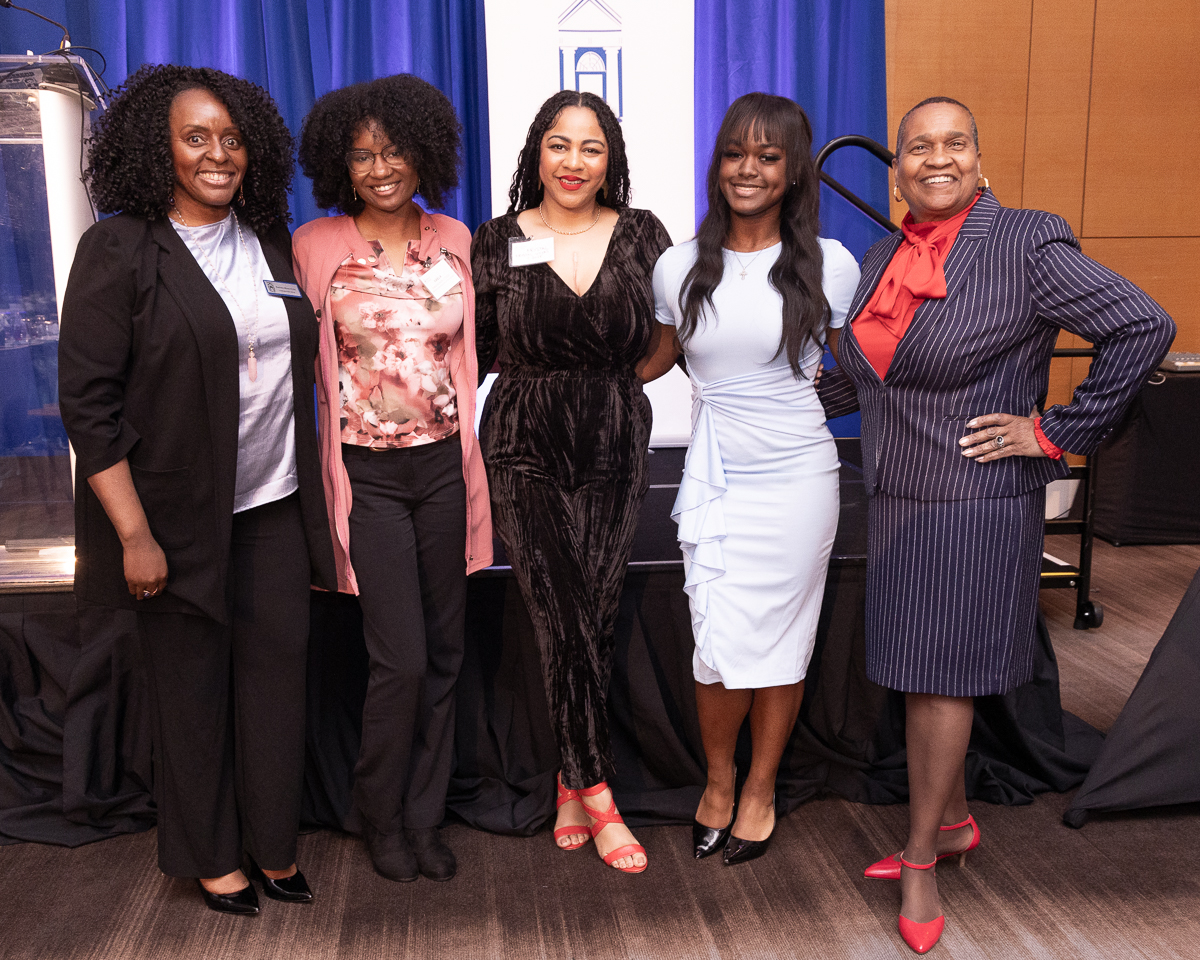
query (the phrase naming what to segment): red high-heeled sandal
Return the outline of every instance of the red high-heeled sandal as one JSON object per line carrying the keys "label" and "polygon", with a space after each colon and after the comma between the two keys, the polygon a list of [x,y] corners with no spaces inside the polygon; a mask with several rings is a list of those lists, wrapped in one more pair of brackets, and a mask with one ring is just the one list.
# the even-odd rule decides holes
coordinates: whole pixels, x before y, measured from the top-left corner
{"label": "red high-heeled sandal", "polygon": [[[941,826],[940,831],[953,831],[969,825],[973,831],[972,838],[967,847],[960,851],[953,851],[938,855],[936,862],[953,857],[958,857],[960,866],[965,865],[965,857],[967,853],[975,849],[981,843],[981,832],[973,817],[969,814],[966,820],[958,824]],[[900,852],[870,865],[864,871],[864,876],[868,878],[894,880],[898,880],[900,876]]]}
{"label": "red high-heeled sandal", "polygon": [[[898,918],[898,929],[902,938],[908,946],[918,954],[927,953],[938,941],[944,929],[945,921],[944,915],[940,915],[931,921],[923,923],[914,922],[901,914]],[[930,870],[936,866],[937,859],[927,864],[915,864],[905,859],[901,852],[898,856],[900,865],[915,870]]]}
{"label": "red high-heeled sandal", "polygon": [[[559,849],[567,851],[575,850],[580,848],[590,841],[590,826],[586,824],[572,824],[554,829],[554,838]],[[562,784],[561,771],[557,777],[557,788],[556,811],[564,804],[573,800],[578,801],[583,806],[580,790],[567,788]],[[562,845],[558,841],[565,837],[588,834],[585,839],[574,844]]]}
{"label": "red high-heeled sandal", "polygon": [[[598,811],[583,804],[586,813],[594,822],[590,828],[591,835],[594,841],[602,829],[610,823],[620,824],[624,822],[618,811],[613,798],[607,811]],[[621,846],[601,857],[608,866],[615,866],[615,862],[625,857],[632,857],[639,853],[645,856],[646,852],[642,845],[635,843]],[[578,791],[584,796],[590,797],[598,795],[608,788],[607,782],[601,781],[598,785]],[[615,867],[623,872],[633,874],[642,873],[648,867],[648,856],[647,862],[641,866]]]}

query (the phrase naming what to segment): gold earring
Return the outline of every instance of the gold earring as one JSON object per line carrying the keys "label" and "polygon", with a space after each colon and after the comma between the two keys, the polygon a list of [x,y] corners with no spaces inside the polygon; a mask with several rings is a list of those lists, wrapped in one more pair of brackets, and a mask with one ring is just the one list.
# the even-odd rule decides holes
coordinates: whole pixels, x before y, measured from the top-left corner
{"label": "gold earring", "polygon": [[352,184],[352,193],[355,201],[358,201],[359,199],[356,189]]}
{"label": "gold earring", "polygon": [[240,185],[237,200],[238,206],[245,206],[244,189],[244,185]]}
{"label": "gold earring", "polygon": [[897,203],[904,202],[904,200],[898,189],[898,185],[894,185],[893,190],[893,197]]}
{"label": "gold earring", "polygon": [[608,197],[608,188],[607,179],[605,178],[600,187],[599,192],[600,196],[603,201],[607,201]]}
{"label": "gold earring", "polygon": [[981,177],[982,182],[983,186],[982,189],[990,189],[990,185],[987,177]]}

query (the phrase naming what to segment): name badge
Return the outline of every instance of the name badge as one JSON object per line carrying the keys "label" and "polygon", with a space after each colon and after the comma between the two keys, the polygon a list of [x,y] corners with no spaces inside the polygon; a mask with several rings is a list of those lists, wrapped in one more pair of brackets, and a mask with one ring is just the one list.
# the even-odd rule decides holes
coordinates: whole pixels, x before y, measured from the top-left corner
{"label": "name badge", "polygon": [[554,237],[531,239],[515,237],[509,239],[510,267],[517,267],[550,262],[555,259],[554,244]]}
{"label": "name badge", "polygon": [[304,297],[298,285],[294,283],[281,282],[272,280],[264,280],[264,285],[267,291],[270,296],[278,297],[293,298],[298,299]]}
{"label": "name badge", "polygon": [[453,287],[461,282],[461,278],[450,264],[448,258],[444,257],[425,271],[421,278],[422,284],[434,299],[439,300],[449,292]]}

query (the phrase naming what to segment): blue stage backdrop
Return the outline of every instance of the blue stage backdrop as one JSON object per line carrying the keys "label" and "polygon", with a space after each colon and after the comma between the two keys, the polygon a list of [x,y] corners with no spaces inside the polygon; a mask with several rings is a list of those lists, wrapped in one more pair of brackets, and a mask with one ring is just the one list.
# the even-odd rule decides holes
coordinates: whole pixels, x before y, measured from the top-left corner
{"label": "blue stage backdrop", "polygon": [[[739,96],[757,90],[790,97],[804,107],[814,127],[814,150],[839,135],[860,134],[887,143],[887,122],[884,0],[695,0],[695,176],[698,220],[706,210],[705,181],[715,137],[727,106]],[[829,173],[885,214],[888,209],[888,178],[886,166],[859,149],[846,149],[835,154],[825,166]],[[822,187],[822,235],[840,240],[858,259],[886,232],[828,188]]]}
{"label": "blue stage backdrop", "polygon": [[[290,128],[295,134],[316,97],[349,83],[398,72],[414,73],[437,86],[452,99],[464,127],[464,161],[460,188],[447,203],[444,211],[473,227],[490,216],[489,152],[483,0],[227,0],[27,0],[22,4],[66,25],[74,43],[98,48],[109,63],[104,80],[114,88],[143,63],[175,63],[216,68],[248,78],[270,90]],[[61,35],[51,26],[16,10],[0,10],[0,53],[46,52],[57,48]],[[298,174],[292,204],[295,226],[322,214],[312,201],[309,182]],[[96,64],[96,56],[80,51]]]}

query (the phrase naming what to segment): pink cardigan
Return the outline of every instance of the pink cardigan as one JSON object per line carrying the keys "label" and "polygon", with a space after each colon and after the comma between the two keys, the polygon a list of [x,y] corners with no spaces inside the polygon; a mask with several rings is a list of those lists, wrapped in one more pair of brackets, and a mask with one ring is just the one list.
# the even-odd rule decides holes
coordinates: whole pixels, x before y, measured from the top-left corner
{"label": "pink cardigan", "polygon": [[[352,501],[350,484],[341,456],[340,409],[338,405],[338,354],[329,296],[335,271],[348,256],[365,259],[375,255],[349,216],[319,218],[300,227],[293,236],[294,273],[315,308],[321,327],[316,379],[322,472],[337,566],[339,591],[358,594],[357,582],[349,558],[349,517]],[[468,575],[492,563],[492,531],[490,503],[484,466],[474,429],[475,407],[478,378],[475,345],[475,297],[470,271],[469,252],[471,236],[465,225],[449,216],[422,212],[420,258],[435,256],[444,247],[457,261],[462,280],[464,319],[461,331],[451,344],[451,377],[458,405],[464,476],[467,491],[465,556]]]}

